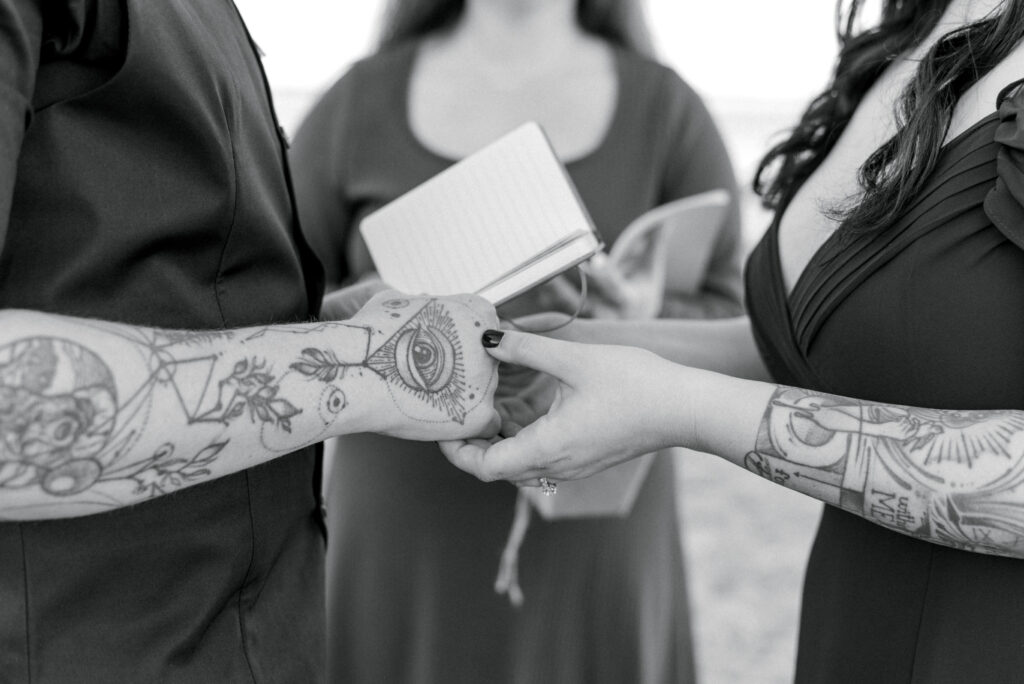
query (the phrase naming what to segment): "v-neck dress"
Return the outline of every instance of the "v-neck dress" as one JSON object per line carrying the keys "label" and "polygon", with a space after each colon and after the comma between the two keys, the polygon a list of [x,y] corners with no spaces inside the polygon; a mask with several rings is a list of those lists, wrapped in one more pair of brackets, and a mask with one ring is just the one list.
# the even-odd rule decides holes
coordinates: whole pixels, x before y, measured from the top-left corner
{"label": "v-neck dress", "polygon": [[[749,259],[746,276],[748,306],[760,352],[776,382],[852,397],[923,407],[966,409],[1024,409],[1024,88],[1019,81],[1003,89],[997,111],[945,144],[933,173],[905,216],[889,228],[844,242],[833,235],[819,249],[787,296],[778,255],[779,214]],[[1020,682],[1024,676],[1024,561],[966,552],[921,541],[893,532],[835,507],[825,506],[805,575],[796,681],[821,683],[910,682],[917,684]]]}
{"label": "v-neck dress", "polygon": [[[485,484],[451,466],[434,446],[360,434],[340,440],[334,458],[328,509],[328,679],[347,682],[582,684],[681,684],[694,679],[672,462],[659,457],[629,517],[546,522],[535,515],[521,549],[519,574],[526,605],[517,610],[492,587],[515,510],[516,489],[506,483]],[[448,167],[453,162],[427,148],[412,134],[407,117],[407,91],[417,43],[410,43],[358,62],[324,97],[297,133],[291,152],[302,226],[335,281],[346,269],[358,275],[372,267],[361,244],[351,250],[349,237],[363,216]],[[601,234],[610,242],[632,218],[663,202],[716,187],[734,188],[734,179],[721,139],[699,97],[671,70],[631,53],[617,50],[618,104],[605,138],[596,151],[566,165]],[[741,291],[738,258],[739,225],[735,211],[720,235],[705,286],[722,294]]]}

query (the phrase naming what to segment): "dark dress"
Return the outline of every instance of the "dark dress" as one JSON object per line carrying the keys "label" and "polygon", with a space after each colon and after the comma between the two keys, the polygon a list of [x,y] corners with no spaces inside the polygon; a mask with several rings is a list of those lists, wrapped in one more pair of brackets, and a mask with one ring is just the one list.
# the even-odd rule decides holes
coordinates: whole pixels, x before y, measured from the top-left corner
{"label": "dark dress", "polygon": [[[840,395],[914,406],[956,409],[1024,409],[1024,118],[1024,87],[1005,90],[1000,109],[946,144],[926,186],[903,219],[879,233],[857,238],[844,248],[834,234],[813,257],[788,298],[782,278],[777,247],[778,217],[747,263],[747,300],[760,350],[776,382]],[[797,682],[954,684],[1020,682],[1024,676],[1024,561],[969,553],[905,537],[834,507],[826,506],[806,570],[796,678]]]}
{"label": "dark dress", "polygon": [[[210,329],[308,319],[319,298],[318,267],[297,229],[280,138],[259,61],[233,4],[227,0],[78,0],[72,1],[0,0],[0,309],[19,308],[180,329]],[[138,505],[74,519],[0,523],[0,680],[6,684],[107,684],[125,682],[318,682],[323,673],[322,535],[317,493],[315,449],[305,449],[265,464]]]}
{"label": "dark dress", "polygon": [[[519,571],[526,604],[518,610],[492,588],[515,508],[516,489],[505,483],[484,484],[452,467],[433,446],[362,434],[339,440],[328,506],[328,669],[330,681],[369,683],[520,682],[524,684],[658,684],[693,681],[693,665],[672,463],[660,456],[629,518],[545,522],[535,516],[521,550]],[[452,164],[424,148],[411,133],[406,116],[406,94],[416,46],[409,44],[360,62],[325,95],[298,132],[292,151],[297,195],[304,229],[334,280],[350,268],[356,275],[372,268],[362,245],[347,249],[352,231],[362,217]],[[733,175],[720,138],[700,99],[671,70],[628,52],[616,54],[620,90],[617,109],[607,138],[595,152],[567,166],[601,233],[611,241],[631,219],[657,204],[715,187],[734,189]],[[735,212],[721,234],[705,288],[738,301],[738,220]]]}

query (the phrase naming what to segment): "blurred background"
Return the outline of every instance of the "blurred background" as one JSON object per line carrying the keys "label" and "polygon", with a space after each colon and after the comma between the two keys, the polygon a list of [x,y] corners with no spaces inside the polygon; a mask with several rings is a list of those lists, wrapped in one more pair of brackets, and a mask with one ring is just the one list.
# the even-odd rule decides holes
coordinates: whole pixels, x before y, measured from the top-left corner
{"label": "blurred background", "polygon": [[[791,682],[803,568],[821,505],[809,499],[775,486],[718,459],[693,452],[682,452],[679,459],[680,501],[700,681],[711,684]],[[770,220],[749,189],[755,166],[775,134],[791,125],[807,101],[824,86],[835,55],[834,3],[824,0],[739,0],[719,3],[684,0],[646,0],[647,13],[660,60],[671,66],[702,95],[718,122],[743,189],[745,245],[752,247]],[[281,123],[288,132],[294,132],[309,106],[351,63],[371,50],[383,0],[291,0],[287,5],[271,0],[236,0],[254,38],[261,47]]]}

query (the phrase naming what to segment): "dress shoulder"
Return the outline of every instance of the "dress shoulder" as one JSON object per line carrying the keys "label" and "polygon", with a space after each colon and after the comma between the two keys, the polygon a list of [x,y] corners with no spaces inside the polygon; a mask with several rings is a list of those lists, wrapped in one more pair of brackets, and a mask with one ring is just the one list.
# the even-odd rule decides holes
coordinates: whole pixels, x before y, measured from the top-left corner
{"label": "dress shoulder", "polygon": [[386,90],[385,86],[401,76],[406,67],[406,60],[410,58],[414,46],[403,44],[393,48],[366,56],[355,61],[341,75],[323,94],[319,102],[333,109],[351,106],[353,101],[357,101],[374,98],[374,94]]}
{"label": "dress shoulder", "polygon": [[658,93],[663,106],[667,103],[670,108],[684,109],[691,103],[701,99],[687,81],[673,68],[651,57],[620,48],[619,54],[625,65],[629,77],[636,80],[645,88]]}
{"label": "dress shoulder", "polygon": [[985,199],[985,211],[996,227],[1010,240],[1024,250],[1024,78],[1008,85],[999,95],[997,115],[998,121],[994,139],[998,146],[996,162],[997,178],[995,186]]}

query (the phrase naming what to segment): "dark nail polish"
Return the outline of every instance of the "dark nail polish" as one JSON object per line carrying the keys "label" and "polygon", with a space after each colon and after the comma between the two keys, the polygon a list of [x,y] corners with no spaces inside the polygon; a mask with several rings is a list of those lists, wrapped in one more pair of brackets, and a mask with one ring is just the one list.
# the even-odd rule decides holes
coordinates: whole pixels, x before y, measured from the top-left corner
{"label": "dark nail polish", "polygon": [[504,334],[503,332],[496,330],[486,330],[482,336],[482,345],[486,348],[494,348],[498,346]]}

